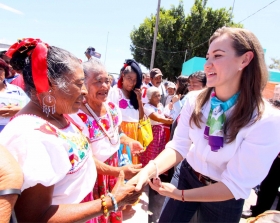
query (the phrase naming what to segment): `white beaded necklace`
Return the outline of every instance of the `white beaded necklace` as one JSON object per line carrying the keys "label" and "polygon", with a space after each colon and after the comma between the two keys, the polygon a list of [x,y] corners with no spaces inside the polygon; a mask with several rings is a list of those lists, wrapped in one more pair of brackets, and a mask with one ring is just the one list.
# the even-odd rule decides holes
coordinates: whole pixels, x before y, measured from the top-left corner
{"label": "white beaded necklace", "polygon": [[[109,140],[111,145],[117,145],[119,142],[119,137],[117,137],[117,141],[118,142],[114,143],[111,141],[114,140],[116,136],[116,132],[115,130],[108,132],[110,131],[106,131],[106,130],[101,122],[101,118],[99,118],[91,108],[88,103],[85,103],[85,107],[86,107],[89,113],[90,113],[97,123]],[[111,113],[109,110],[108,106],[104,103],[103,104],[106,109],[106,113],[108,114],[109,118],[109,124],[110,128],[114,128],[113,123],[113,121]]]}

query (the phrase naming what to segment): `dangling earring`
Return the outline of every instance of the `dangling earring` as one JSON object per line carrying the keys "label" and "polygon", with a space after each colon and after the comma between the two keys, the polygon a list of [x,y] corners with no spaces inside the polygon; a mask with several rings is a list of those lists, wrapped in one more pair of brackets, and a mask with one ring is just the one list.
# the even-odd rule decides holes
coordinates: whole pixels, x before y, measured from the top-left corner
{"label": "dangling earring", "polygon": [[44,96],[42,102],[43,108],[43,112],[47,114],[47,116],[48,118],[50,111],[52,115],[53,114],[55,113],[55,108],[56,100],[54,96],[50,95],[51,90],[50,92],[49,90],[48,95]]}

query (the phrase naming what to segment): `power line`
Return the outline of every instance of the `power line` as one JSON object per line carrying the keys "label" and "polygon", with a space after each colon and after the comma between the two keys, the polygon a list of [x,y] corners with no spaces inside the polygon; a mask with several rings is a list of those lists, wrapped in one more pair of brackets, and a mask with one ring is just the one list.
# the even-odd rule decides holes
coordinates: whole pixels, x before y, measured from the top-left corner
{"label": "power line", "polygon": [[[160,52],[169,53],[173,54],[180,53],[185,53],[186,51],[186,50],[182,51],[174,51],[158,50],[158,49],[155,51]],[[141,47],[134,45],[132,47],[148,51],[152,51],[152,49],[148,49],[148,48]],[[208,40],[206,40],[206,41],[199,44],[190,49],[188,49],[188,50],[192,50],[208,42]]]}
{"label": "power line", "polygon": [[[155,50],[159,52],[172,53],[172,54],[184,52],[186,51],[172,51],[158,50],[159,49]],[[152,49],[145,48],[134,45],[135,46],[131,46],[133,47],[148,51],[152,51]]]}
{"label": "power line", "polygon": [[232,20],[233,12],[234,10],[235,0],[233,2],[232,10],[231,13],[230,20]]}
{"label": "power line", "polygon": [[240,23],[244,21],[250,17],[256,14],[260,11],[267,7],[273,3],[277,1],[278,0],[275,0],[271,2],[265,6],[254,13],[250,15],[244,19],[239,22]]}

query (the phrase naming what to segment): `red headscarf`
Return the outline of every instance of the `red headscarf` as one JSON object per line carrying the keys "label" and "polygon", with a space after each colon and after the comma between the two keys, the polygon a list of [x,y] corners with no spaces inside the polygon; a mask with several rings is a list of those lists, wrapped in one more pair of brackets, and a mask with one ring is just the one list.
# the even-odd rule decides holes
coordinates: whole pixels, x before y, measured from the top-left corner
{"label": "red headscarf", "polygon": [[[28,50],[30,50],[27,54],[28,55],[32,54],[31,55],[31,62],[32,76],[33,80],[37,93],[38,94],[49,91],[49,81],[47,75],[47,54],[49,45],[45,43],[44,43],[39,39],[28,38],[24,38],[21,42],[18,42],[14,44],[10,47],[6,53],[6,56],[12,58],[15,52],[16,53],[17,52],[22,53]],[[31,47],[35,47],[35,48],[31,50],[30,49]]]}

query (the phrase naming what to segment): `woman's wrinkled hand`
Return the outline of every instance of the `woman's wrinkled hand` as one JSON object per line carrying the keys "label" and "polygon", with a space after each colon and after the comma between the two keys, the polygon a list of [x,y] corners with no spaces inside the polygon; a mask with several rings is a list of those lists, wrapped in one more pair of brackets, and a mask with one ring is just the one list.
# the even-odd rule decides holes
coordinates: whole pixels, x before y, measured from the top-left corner
{"label": "woman's wrinkled hand", "polygon": [[170,183],[165,183],[161,182],[156,179],[152,180],[154,181],[149,181],[149,184],[151,188],[159,193],[160,195],[176,199],[175,196],[175,190],[177,190],[177,188],[173,185]]}
{"label": "woman's wrinkled hand", "polygon": [[131,153],[135,155],[136,154],[138,154],[144,152],[144,149],[140,142],[135,140],[131,140],[129,143],[129,146],[131,150]]}
{"label": "woman's wrinkled hand", "polygon": [[148,184],[149,178],[149,174],[145,168],[142,168],[140,172],[128,181],[127,184],[133,185],[137,185],[136,186],[135,190],[138,191],[142,190],[144,186]]}
{"label": "woman's wrinkled hand", "polygon": [[123,206],[131,204],[131,205],[135,203],[138,199],[142,192],[143,191],[135,191],[135,186],[130,184],[125,184],[124,181],[125,176],[123,171],[120,171],[120,173],[118,179],[118,180],[111,193],[113,194],[117,202],[119,208],[121,208]]}
{"label": "woman's wrinkled hand", "polygon": [[139,164],[135,165],[131,164],[129,165],[125,165],[127,166],[120,167],[124,172],[126,179],[130,179],[135,176],[138,172],[140,172],[142,165],[143,164]]}
{"label": "woman's wrinkled hand", "polygon": [[139,101],[142,100],[142,93],[140,89],[136,88],[135,87],[134,91],[137,97],[138,102]]}

